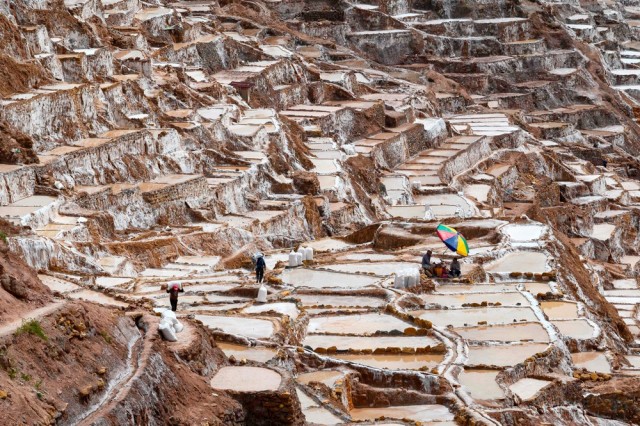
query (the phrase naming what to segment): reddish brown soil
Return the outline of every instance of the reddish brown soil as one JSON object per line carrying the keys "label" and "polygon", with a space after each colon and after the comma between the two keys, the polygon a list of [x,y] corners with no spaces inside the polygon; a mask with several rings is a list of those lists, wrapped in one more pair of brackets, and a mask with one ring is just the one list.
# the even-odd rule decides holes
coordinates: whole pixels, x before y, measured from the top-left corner
{"label": "reddish brown soil", "polygon": [[42,306],[52,300],[52,294],[50,290],[42,284],[34,270],[30,268],[17,256],[9,251],[4,243],[0,241],[0,279],[5,278],[9,278],[9,285],[4,285],[0,284],[0,324],[12,321],[27,312]]}

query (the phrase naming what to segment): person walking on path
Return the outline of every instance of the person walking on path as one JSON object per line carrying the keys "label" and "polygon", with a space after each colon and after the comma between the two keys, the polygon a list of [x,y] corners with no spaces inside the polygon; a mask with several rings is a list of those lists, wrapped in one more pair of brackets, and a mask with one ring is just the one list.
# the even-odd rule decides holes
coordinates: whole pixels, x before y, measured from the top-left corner
{"label": "person walking on path", "polygon": [[184,292],[184,288],[183,290],[182,287],[177,284],[173,284],[171,287],[166,290],[166,292],[170,294],[169,298],[171,306],[171,310],[175,312],[177,310],[178,296],[179,293]]}
{"label": "person walking on path", "polygon": [[266,268],[266,263],[263,256],[262,255],[257,257],[256,264],[256,277],[257,283],[262,283],[264,276],[264,272]]}

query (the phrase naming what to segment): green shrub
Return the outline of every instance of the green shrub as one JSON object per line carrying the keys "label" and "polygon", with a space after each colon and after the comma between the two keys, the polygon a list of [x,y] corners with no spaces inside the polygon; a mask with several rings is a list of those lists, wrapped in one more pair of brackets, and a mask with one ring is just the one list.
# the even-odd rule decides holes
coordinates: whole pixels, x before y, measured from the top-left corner
{"label": "green shrub", "polygon": [[16,330],[15,335],[30,334],[38,337],[45,341],[49,340],[48,339],[39,321],[35,319],[26,319],[28,320],[23,320],[22,325]]}

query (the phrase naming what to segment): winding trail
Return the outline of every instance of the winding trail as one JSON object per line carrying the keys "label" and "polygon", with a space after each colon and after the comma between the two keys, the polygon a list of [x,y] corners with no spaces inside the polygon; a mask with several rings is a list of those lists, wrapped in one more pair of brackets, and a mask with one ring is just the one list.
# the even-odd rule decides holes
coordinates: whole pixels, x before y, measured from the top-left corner
{"label": "winding trail", "polygon": [[20,317],[14,320],[0,326],[0,338],[2,338],[12,334],[21,326],[24,320],[32,319],[36,319],[38,320],[58,310],[68,302],[65,300],[59,300],[34,310],[23,313]]}

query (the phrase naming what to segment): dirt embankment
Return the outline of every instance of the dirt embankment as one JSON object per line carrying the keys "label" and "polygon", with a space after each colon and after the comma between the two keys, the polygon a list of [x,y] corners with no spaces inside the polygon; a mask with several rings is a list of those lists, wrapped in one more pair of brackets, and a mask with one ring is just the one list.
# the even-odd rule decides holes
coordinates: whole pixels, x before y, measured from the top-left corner
{"label": "dirt embankment", "polygon": [[127,315],[121,310],[111,309],[84,302],[69,302],[57,311],[39,320],[26,323],[15,333],[0,340],[0,409],[7,424],[23,424],[26,418],[32,424],[82,424],[85,420],[91,424],[108,425],[132,424],[211,425],[240,425],[244,419],[244,413],[240,405],[222,392],[213,393],[204,375],[209,375],[227,360],[206,332],[198,328],[191,331],[190,343],[183,347],[173,348],[159,337],[155,325],[136,327],[136,315]]}
{"label": "dirt embankment", "polygon": [[[50,290],[42,284],[35,271],[27,266],[18,256],[8,251],[6,244],[0,240],[0,325],[11,321],[18,317],[24,316],[26,312],[33,310],[42,306],[52,300],[52,294]],[[4,231],[6,228],[0,227]]]}

